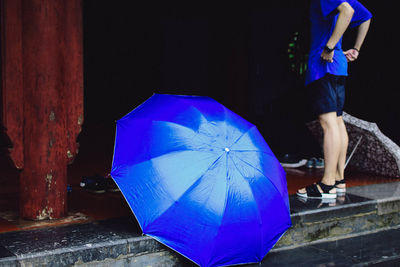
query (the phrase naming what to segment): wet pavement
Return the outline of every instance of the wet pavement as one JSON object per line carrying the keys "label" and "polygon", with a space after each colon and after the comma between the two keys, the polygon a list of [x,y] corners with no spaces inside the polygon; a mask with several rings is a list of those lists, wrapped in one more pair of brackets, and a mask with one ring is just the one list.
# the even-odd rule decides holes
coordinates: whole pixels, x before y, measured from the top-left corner
{"label": "wet pavement", "polygon": [[[130,249],[137,248],[138,244],[129,239],[133,230],[128,220],[115,220],[98,224],[89,224],[59,227],[48,229],[39,229],[27,232],[16,232],[4,234],[0,237],[3,244],[0,248],[0,266],[17,266],[17,260],[21,262],[33,255],[41,257],[41,261],[37,261],[33,266],[40,266],[39,262],[43,263],[46,258],[48,266],[68,266],[75,263],[77,257],[83,262],[89,261],[94,257],[98,260],[103,260],[109,258],[116,258]],[[271,250],[260,264],[242,265],[247,267],[266,266],[394,266],[400,266],[400,229],[391,229],[384,231],[344,239],[313,244],[296,248]],[[197,266],[189,261],[181,257],[177,266]],[[161,251],[163,247],[154,243],[151,250],[153,252]],[[149,244],[144,245],[145,240],[143,238],[141,253],[149,250]],[[104,249],[105,244],[113,244],[113,249]],[[62,257],[52,257],[56,254],[62,254]],[[8,245],[3,243],[7,240]],[[134,264],[128,266],[139,266]]]}
{"label": "wet pavement", "polygon": [[[320,200],[309,200],[299,199],[294,195],[290,196],[290,201],[293,225],[266,257],[261,264],[261,266],[400,266],[400,195],[400,182],[355,187],[349,188],[346,195],[328,203],[324,203]],[[128,255],[131,259],[139,255],[145,265],[147,259],[142,254],[152,255],[156,253],[165,253],[154,258],[148,257],[153,260],[153,265],[164,259],[170,260],[169,264],[177,266],[196,266],[188,260],[174,253],[159,243],[147,236],[141,236],[140,228],[133,216],[123,217],[62,226],[10,232],[0,234],[0,266],[28,265],[67,266],[80,262],[81,265],[87,262],[109,260],[117,262],[122,260],[124,264],[119,266],[143,266],[134,264],[126,258],[121,258],[121,255]],[[260,266],[258,264],[246,266]]]}
{"label": "wet pavement", "polygon": [[345,206],[350,204],[365,203],[372,199],[364,197],[347,193],[347,194],[340,195],[335,199],[322,200],[320,199],[310,199],[298,197],[295,195],[290,195],[290,202],[291,214],[302,212],[310,211],[318,209]]}
{"label": "wet pavement", "polygon": [[314,266],[322,267],[335,266],[400,266],[400,229],[393,229],[355,237],[305,246],[288,250],[272,251],[265,257],[261,265],[246,265],[249,266]]}
{"label": "wet pavement", "polygon": [[81,224],[76,224],[56,227],[52,227],[23,231],[8,232],[0,235],[0,266],[17,266],[17,260],[20,265],[26,264],[30,266],[70,266],[78,262],[87,262],[95,260],[100,260],[108,258],[116,258],[122,254],[128,254],[133,250],[137,253],[150,252],[163,249],[160,245],[154,242],[146,242],[145,238],[138,234],[139,230],[136,222],[133,217],[128,217]]}

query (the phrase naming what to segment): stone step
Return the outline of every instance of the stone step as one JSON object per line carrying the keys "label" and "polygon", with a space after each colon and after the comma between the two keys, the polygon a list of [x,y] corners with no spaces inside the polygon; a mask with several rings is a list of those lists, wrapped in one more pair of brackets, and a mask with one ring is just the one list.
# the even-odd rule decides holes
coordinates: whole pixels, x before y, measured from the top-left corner
{"label": "stone step", "polygon": [[379,200],[367,198],[350,193],[347,193],[343,200],[337,200],[337,202],[341,202],[340,205],[324,203],[320,203],[320,200],[309,200],[308,203],[300,203],[300,200],[295,196],[291,196],[292,214],[291,216],[293,225],[285,234],[276,245],[275,248],[290,246],[300,246],[308,244],[315,241],[328,240],[334,238],[338,238],[352,236],[366,232],[382,229],[386,229],[400,225],[400,198],[383,199]]}
{"label": "stone step", "polygon": [[[185,266],[193,264],[188,260],[149,237],[140,235],[136,221],[133,217],[121,218],[84,224],[80,224],[24,231],[12,232],[0,234],[0,266],[109,266],[110,262],[115,266]],[[323,203],[318,200],[302,201],[295,196],[290,196],[292,226],[271,251],[264,260],[263,265],[268,260],[268,256],[317,244],[327,243],[370,234],[383,230],[387,231],[400,225],[400,183],[396,183],[372,185],[349,188],[345,197],[340,197],[333,203]]]}
{"label": "stone step", "polygon": [[400,266],[400,227],[374,232],[366,232],[347,238],[335,239],[309,243],[308,245],[289,248],[274,249],[265,257],[261,265],[249,265],[245,267],[268,267],[266,266],[281,267],[294,266],[298,267],[303,266],[307,267],[314,266],[380,266],[384,267],[393,266]]}

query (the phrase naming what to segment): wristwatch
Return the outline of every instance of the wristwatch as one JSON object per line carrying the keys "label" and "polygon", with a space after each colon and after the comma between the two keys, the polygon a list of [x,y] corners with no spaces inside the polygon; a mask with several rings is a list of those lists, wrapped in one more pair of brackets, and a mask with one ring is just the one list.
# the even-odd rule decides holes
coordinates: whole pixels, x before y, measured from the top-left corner
{"label": "wristwatch", "polygon": [[331,53],[334,49],[335,48],[331,48],[326,45],[324,48],[324,49],[327,53]]}

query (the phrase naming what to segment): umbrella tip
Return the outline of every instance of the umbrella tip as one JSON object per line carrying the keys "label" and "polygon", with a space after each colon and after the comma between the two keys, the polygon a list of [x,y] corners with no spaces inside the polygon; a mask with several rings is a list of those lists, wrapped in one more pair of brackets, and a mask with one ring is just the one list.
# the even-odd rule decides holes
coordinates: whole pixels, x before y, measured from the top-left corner
{"label": "umbrella tip", "polygon": [[224,150],[227,152],[229,152],[231,150],[227,147],[226,146]]}

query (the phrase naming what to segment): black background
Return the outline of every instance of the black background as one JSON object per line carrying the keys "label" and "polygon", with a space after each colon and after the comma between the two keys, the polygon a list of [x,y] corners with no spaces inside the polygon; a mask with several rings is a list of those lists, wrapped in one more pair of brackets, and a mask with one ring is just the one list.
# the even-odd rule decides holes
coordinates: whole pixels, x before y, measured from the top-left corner
{"label": "black background", "polygon": [[[181,3],[166,1],[162,3],[147,1],[139,4],[133,1],[84,0],[84,63],[85,119],[83,134],[88,133],[91,126],[102,125],[101,132],[110,132],[104,136],[112,136],[116,121],[155,93],[185,94],[210,96],[256,125],[276,154],[295,153],[307,156],[319,153],[320,149],[304,125],[310,118],[307,112],[307,100],[305,96],[304,75],[291,71],[287,50],[295,32],[299,33],[299,54],[308,52],[308,1],[243,2],[239,4],[219,4],[196,1],[188,1]],[[398,73],[399,54],[397,50],[394,3],[388,2],[383,6],[379,1],[366,0],[361,1],[373,14],[371,28],[357,61],[350,64],[345,111],[364,120],[376,122],[384,134],[400,145],[400,119]],[[349,29],[344,38],[344,49],[352,47],[356,31]]]}
{"label": "black background", "polygon": [[[304,77],[291,71],[287,50],[294,33],[299,32],[301,49],[306,53],[308,49],[308,1],[281,1],[274,3],[257,2],[225,5],[218,5],[201,2],[158,4],[160,3],[134,4],[130,2],[84,0],[85,78],[85,111],[87,124],[106,120],[111,124],[155,93],[206,95],[214,98],[258,126],[271,148],[278,154],[290,152],[304,154],[317,153],[316,143],[304,127],[304,122],[309,120],[303,82]],[[350,64],[345,111],[364,120],[377,122],[381,130],[399,145],[400,129],[399,87],[397,83],[398,61],[394,31],[395,9],[371,0],[362,2],[373,14],[371,27],[358,60]],[[355,30],[349,30],[344,37],[344,48],[350,48],[354,42]]]}

